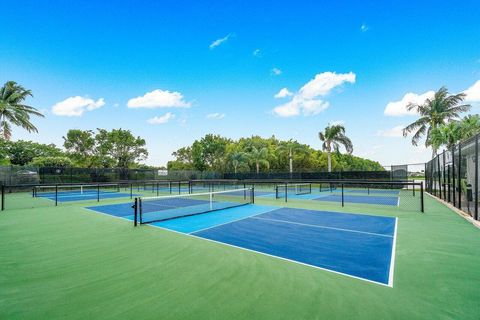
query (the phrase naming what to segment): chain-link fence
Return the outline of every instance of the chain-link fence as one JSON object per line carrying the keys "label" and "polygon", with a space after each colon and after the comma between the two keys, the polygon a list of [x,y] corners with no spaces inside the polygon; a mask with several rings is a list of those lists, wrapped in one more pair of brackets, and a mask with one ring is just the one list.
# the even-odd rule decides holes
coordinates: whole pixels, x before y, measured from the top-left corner
{"label": "chain-link fence", "polygon": [[479,145],[480,134],[456,145],[450,150],[445,150],[440,154],[426,164],[426,191],[435,196],[450,203],[459,209],[471,215],[474,219],[479,220],[478,210],[479,208],[478,200],[479,196],[479,172],[480,168],[479,159]]}
{"label": "chain-link fence", "polygon": [[178,170],[179,171],[156,169],[101,168],[42,167],[24,166],[12,166],[0,166],[0,184],[7,185],[38,184],[88,183],[98,183],[155,180],[203,180],[207,179],[264,180],[278,179],[283,180],[357,180],[380,181],[407,181],[413,179],[409,170],[411,165],[388,166],[389,170],[377,171],[347,171],[325,172],[320,171],[302,172],[277,172],[273,171],[256,173],[257,172],[237,173],[224,173],[212,171]]}

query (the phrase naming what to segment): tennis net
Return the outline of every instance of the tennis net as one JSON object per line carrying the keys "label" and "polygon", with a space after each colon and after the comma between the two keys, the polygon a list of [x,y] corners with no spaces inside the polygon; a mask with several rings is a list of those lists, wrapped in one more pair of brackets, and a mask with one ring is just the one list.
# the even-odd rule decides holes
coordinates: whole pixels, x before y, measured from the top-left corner
{"label": "tennis net", "polygon": [[73,196],[93,194],[99,193],[116,192],[120,191],[120,184],[85,184],[83,185],[49,185],[35,186],[32,191],[33,193],[33,197],[53,197],[56,193],[60,196]]}
{"label": "tennis net", "polygon": [[135,213],[135,224],[139,223],[143,224],[167,220],[206,213],[214,211],[236,207],[254,203],[254,188],[244,188],[231,190],[203,193],[181,194],[172,196],[140,197],[136,199],[136,205],[134,205]]}
{"label": "tennis net", "polygon": [[275,194],[277,199],[280,198],[284,198],[287,193],[290,194],[300,195],[305,194],[310,194],[312,191],[311,183],[299,183],[297,184],[284,184],[276,185],[275,190]]}

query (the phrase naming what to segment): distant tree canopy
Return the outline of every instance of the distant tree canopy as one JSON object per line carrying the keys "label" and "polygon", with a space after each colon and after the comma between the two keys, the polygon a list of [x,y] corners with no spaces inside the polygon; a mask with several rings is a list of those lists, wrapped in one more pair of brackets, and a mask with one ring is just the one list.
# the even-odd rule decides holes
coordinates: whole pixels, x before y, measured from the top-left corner
{"label": "distant tree canopy", "polygon": [[53,144],[43,144],[24,140],[11,141],[0,138],[0,165],[31,165],[43,167],[96,167],[111,168],[115,167],[120,168],[147,168],[149,167],[138,163],[147,157],[148,153],[145,140],[139,137],[135,137],[129,130],[115,129],[109,131],[102,129],[97,129],[96,133],[90,130],[69,130],[63,138],[65,151],[57,147]]}
{"label": "distant tree canopy", "polygon": [[67,151],[67,155],[73,160],[76,166],[83,167],[109,167],[128,168],[136,165],[138,161],[146,159],[148,153],[145,140],[139,137],[135,137],[129,130],[115,129],[108,131],[104,129],[97,129],[97,134],[90,130],[69,130],[64,138],[64,146]]}
{"label": "distant tree canopy", "polygon": [[21,165],[25,165],[30,163],[34,158],[39,157],[50,157],[65,156],[62,150],[58,148],[53,144],[43,144],[29,141],[19,140],[14,142],[3,139],[0,139],[0,161],[5,164]]}
{"label": "distant tree canopy", "polygon": [[[171,154],[177,159],[168,162],[168,170],[197,170],[202,171],[206,170],[222,172],[253,172],[257,171],[262,172],[270,171],[285,172],[290,171],[290,158],[292,158],[293,172],[308,171],[327,171],[328,166],[327,153],[310,147],[293,140],[285,141],[278,140],[275,136],[264,138],[257,136],[232,140],[218,135],[208,134],[204,137],[196,141],[190,146],[181,148]],[[331,155],[332,171],[366,170],[370,171],[385,170],[378,162],[334,151]]]}

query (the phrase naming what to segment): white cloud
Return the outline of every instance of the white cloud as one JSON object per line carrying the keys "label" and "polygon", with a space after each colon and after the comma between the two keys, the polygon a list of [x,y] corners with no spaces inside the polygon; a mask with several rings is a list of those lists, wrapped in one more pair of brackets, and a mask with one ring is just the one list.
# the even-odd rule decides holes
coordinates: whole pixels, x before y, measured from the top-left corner
{"label": "white cloud", "polygon": [[399,101],[389,102],[384,110],[384,114],[388,116],[395,116],[416,115],[417,113],[416,109],[408,111],[407,107],[409,103],[420,104],[424,103],[426,99],[432,99],[435,93],[434,91],[429,91],[422,94],[410,93],[405,94],[403,98]]}
{"label": "white cloud", "polygon": [[301,114],[305,116],[309,116],[318,114],[323,111],[329,107],[329,103],[321,100],[311,100],[303,99],[299,96],[293,96],[292,100],[282,105],[277,106],[273,109],[273,113],[278,116],[283,117],[288,117],[297,116]]}
{"label": "white cloud", "polygon": [[474,102],[480,102],[480,80],[478,80],[470,87],[463,92],[465,94],[466,94],[465,100],[467,101]]}
{"label": "white cloud", "polygon": [[[281,117],[288,117],[301,115],[308,116],[315,115],[323,111],[329,107],[329,102],[317,98],[325,96],[331,92],[331,90],[345,83],[355,83],[356,75],[352,72],[344,74],[337,74],[334,72],[325,72],[316,75],[313,79],[306,83],[297,93],[293,94],[292,100],[273,109],[274,114]],[[287,89],[283,88],[275,97],[282,97],[281,93],[285,94]]]}
{"label": "white cloud", "polygon": [[206,115],[206,118],[209,119],[219,120],[224,118],[226,115],[223,113],[213,113]]}
{"label": "white cloud", "polygon": [[178,92],[173,92],[166,90],[159,89],[146,93],[145,95],[130,99],[126,105],[130,108],[160,108],[179,107],[189,108],[192,105],[188,102],[184,101],[184,98],[182,94]]}
{"label": "white cloud", "polygon": [[324,72],[317,75],[300,89],[300,93],[303,97],[307,99],[311,99],[320,96],[325,96],[334,88],[341,85],[346,82],[351,83],[355,83],[356,75],[352,72],[344,74],[337,74],[334,72]]}
{"label": "white cloud", "polygon": [[369,27],[364,23],[363,23],[360,28],[362,32],[365,32],[369,30]]}
{"label": "white cloud", "polygon": [[219,46],[223,43],[227,41],[231,36],[231,34],[228,34],[228,35],[222,38],[218,39],[214,41],[209,45],[209,49],[211,49],[211,50]]}
{"label": "white cloud", "polygon": [[377,136],[380,136],[394,138],[403,137],[403,129],[406,127],[403,125],[399,125],[390,129],[384,130],[380,130],[377,132]]}
{"label": "white cloud", "polygon": [[282,74],[282,70],[281,70],[278,68],[274,67],[273,69],[272,67],[271,74],[277,76],[281,74]]}
{"label": "white cloud", "polygon": [[113,107],[117,108],[115,107],[119,107],[119,103],[115,103],[114,102]]}
{"label": "white cloud", "polygon": [[166,123],[175,118],[175,115],[170,112],[167,113],[161,116],[156,116],[153,118],[147,120],[148,123],[151,124],[162,124]]}
{"label": "white cloud", "polygon": [[286,88],[282,88],[278,93],[274,95],[274,98],[284,98],[290,96],[291,96],[294,94],[291,92]]}
{"label": "white cloud", "polygon": [[260,57],[262,54],[260,49],[255,49],[252,54],[255,56]]}
{"label": "white cloud", "polygon": [[102,97],[96,101],[92,100],[94,99],[78,96],[73,96],[75,97],[70,97],[62,101],[55,104],[52,108],[52,113],[56,115],[63,116],[81,116],[85,111],[89,111],[100,108],[105,105],[104,99]]}

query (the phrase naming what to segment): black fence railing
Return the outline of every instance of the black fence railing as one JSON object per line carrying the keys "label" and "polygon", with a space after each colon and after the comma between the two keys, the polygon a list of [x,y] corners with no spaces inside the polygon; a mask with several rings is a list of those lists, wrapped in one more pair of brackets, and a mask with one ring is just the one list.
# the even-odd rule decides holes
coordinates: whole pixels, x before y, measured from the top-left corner
{"label": "black fence railing", "polygon": [[210,171],[179,170],[145,169],[107,168],[86,168],[52,167],[18,166],[10,165],[8,166],[0,166],[0,184],[8,185],[31,184],[96,183],[101,183],[125,181],[166,180],[228,179],[249,180],[253,179],[262,180],[269,180],[273,179],[290,180],[323,180],[327,179],[350,180],[364,179],[365,180],[377,180],[408,181],[408,166],[389,166],[390,170],[374,171],[347,171],[325,172],[321,171],[283,172],[285,171],[278,172],[274,171],[262,172],[225,173]]}
{"label": "black fence railing", "polygon": [[456,145],[450,150],[445,150],[426,164],[425,172],[426,184],[426,191],[431,194],[445,201],[450,203],[457,208],[467,213],[476,220],[480,219],[478,211],[479,209],[479,172],[480,168],[479,159],[479,144],[480,134]]}

